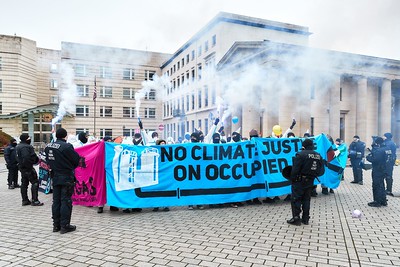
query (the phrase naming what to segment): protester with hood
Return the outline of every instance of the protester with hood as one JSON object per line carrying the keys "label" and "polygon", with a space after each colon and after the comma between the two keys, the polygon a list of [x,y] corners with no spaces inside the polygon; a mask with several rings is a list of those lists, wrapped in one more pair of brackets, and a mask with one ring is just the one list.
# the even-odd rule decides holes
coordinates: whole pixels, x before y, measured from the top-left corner
{"label": "protester with hood", "polygon": [[383,137],[384,142],[384,146],[390,149],[391,151],[391,157],[388,161],[386,165],[387,165],[387,173],[385,177],[386,185],[386,194],[392,196],[393,196],[392,190],[393,184],[393,167],[394,167],[397,156],[396,155],[396,150],[397,146],[396,145],[392,140],[392,134],[390,133],[385,133]]}
{"label": "protester with hood", "polygon": [[[20,143],[16,147],[16,152],[19,169],[21,173],[21,186],[22,206],[30,205],[35,206],[41,206],[44,204],[38,200],[38,196],[39,182],[37,173],[34,167],[35,164],[38,164],[39,159],[33,148],[31,144],[31,137],[27,134],[22,134],[20,137]],[[31,190],[32,200],[30,201],[27,194],[29,183],[31,183]]]}
{"label": "protester with hood", "polygon": [[373,201],[368,203],[368,206],[375,207],[387,206],[387,202],[384,181],[386,174],[387,176],[387,172],[386,161],[390,160],[391,152],[390,148],[384,146],[384,141],[382,137],[377,137],[374,142],[371,153],[365,158],[372,163],[372,181]]}
{"label": "protester with hood", "polygon": [[84,132],[80,132],[78,135],[78,140],[81,142],[81,146],[85,145],[88,141],[88,134]]}
{"label": "protester with hood", "polygon": [[210,128],[206,136],[205,137],[201,137],[205,135],[200,131],[200,138],[201,142],[208,143],[212,143],[212,137],[214,133],[217,133],[217,129],[220,121],[219,118],[216,118],[213,124]]}
{"label": "protester with hood", "polygon": [[17,142],[15,138],[11,138],[10,141],[9,145],[5,148],[4,153],[4,157],[6,162],[6,166],[8,170],[8,189],[12,189],[20,187],[18,183],[18,164],[16,156],[16,150]]}
{"label": "protester with hood", "polygon": [[241,137],[240,133],[236,132],[232,132],[231,137],[231,142],[238,142],[242,141],[242,135]]}

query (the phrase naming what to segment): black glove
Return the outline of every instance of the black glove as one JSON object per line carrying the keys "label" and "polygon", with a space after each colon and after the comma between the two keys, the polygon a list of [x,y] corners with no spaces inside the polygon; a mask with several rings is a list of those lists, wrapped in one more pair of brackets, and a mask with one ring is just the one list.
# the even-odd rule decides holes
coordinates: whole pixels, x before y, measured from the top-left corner
{"label": "black glove", "polygon": [[294,118],[290,127],[290,129],[293,129],[296,124],[296,120]]}
{"label": "black glove", "polygon": [[220,134],[223,132],[224,128],[224,126],[221,126],[218,131]]}
{"label": "black glove", "polygon": [[143,125],[141,120],[139,120],[138,124],[141,130],[143,130]]}
{"label": "black glove", "polygon": [[214,125],[218,125],[218,124],[220,120],[219,118],[216,118],[214,124]]}

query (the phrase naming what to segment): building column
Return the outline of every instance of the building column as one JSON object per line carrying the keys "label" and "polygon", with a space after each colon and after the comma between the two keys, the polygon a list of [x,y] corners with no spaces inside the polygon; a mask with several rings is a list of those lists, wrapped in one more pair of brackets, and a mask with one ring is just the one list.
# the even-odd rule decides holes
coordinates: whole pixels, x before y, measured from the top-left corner
{"label": "building column", "polygon": [[28,116],[28,133],[31,138],[32,146],[34,142],[35,142],[34,137],[34,115],[33,113],[29,113]]}
{"label": "building column", "polygon": [[367,128],[367,78],[365,77],[359,77],[358,81],[357,82],[357,87],[356,108],[356,121],[355,134],[359,136],[360,136],[361,140],[366,140],[367,138],[366,134]]}
{"label": "building column", "polygon": [[340,74],[333,82],[329,89],[329,132],[328,134],[332,136],[333,139],[339,138],[340,134],[340,95],[341,79]]}
{"label": "building column", "polygon": [[391,128],[392,114],[391,110],[392,104],[391,80],[387,79],[383,79],[382,83],[381,92],[381,101],[380,105],[381,109],[381,114],[379,122],[379,134],[381,135],[385,133],[386,132],[391,132]]}

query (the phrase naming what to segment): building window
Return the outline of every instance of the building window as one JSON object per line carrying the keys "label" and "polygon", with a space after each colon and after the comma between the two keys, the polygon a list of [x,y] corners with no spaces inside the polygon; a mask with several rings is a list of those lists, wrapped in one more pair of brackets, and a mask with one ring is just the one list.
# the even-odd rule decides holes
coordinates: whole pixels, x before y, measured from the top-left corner
{"label": "building window", "polygon": [[177,64],[177,70],[181,69],[180,68],[180,61],[178,61]]}
{"label": "building window", "polygon": [[76,86],[77,90],[77,96],[86,97],[89,95],[89,86],[87,85],[78,85]]}
{"label": "building window", "polygon": [[181,62],[182,67],[184,67],[185,63],[184,57],[183,59],[182,57]]}
{"label": "building window", "polygon": [[100,109],[100,117],[112,117],[112,107],[108,106],[101,106]]}
{"label": "building window", "polygon": [[195,108],[195,95],[196,94],[192,93],[192,103],[191,107],[192,105],[192,110],[196,109]]}
{"label": "building window", "polygon": [[200,57],[202,53],[202,48],[201,44],[198,48],[198,57]]}
{"label": "building window", "polygon": [[126,99],[132,99],[136,98],[134,96],[135,93],[133,88],[123,88],[123,98]]}
{"label": "building window", "polygon": [[198,119],[198,128],[201,129],[202,127],[202,120],[200,119]]}
{"label": "building window", "polygon": [[210,104],[215,105],[216,103],[216,92],[215,88],[213,88],[211,94],[212,94],[211,98],[212,96],[212,101],[211,99],[212,103]]}
{"label": "building window", "polygon": [[54,79],[51,79],[50,82],[50,89],[58,89],[58,80]]}
{"label": "building window", "polygon": [[2,64],[3,66],[2,62],[3,64],[2,58],[1,56],[0,59],[0,70],[2,70]]}
{"label": "building window", "polygon": [[3,107],[2,102],[0,102],[0,114],[2,114],[2,111]]}
{"label": "building window", "polygon": [[156,90],[152,89],[150,89],[150,90],[147,94],[146,92],[145,99],[150,100],[155,100],[156,98]]}
{"label": "building window", "polygon": [[89,115],[89,107],[85,105],[77,105],[76,108],[76,114],[77,118],[79,116],[88,117]]}
{"label": "building window", "polygon": [[192,80],[191,78],[192,82],[195,80],[195,70],[193,67],[191,70],[191,76]]}
{"label": "building window", "polygon": [[187,54],[186,57],[186,64],[190,63],[189,62],[189,54]]}
{"label": "building window", "polygon": [[186,111],[189,111],[190,103],[190,97],[188,94],[186,97]]}
{"label": "building window", "polygon": [[200,109],[202,106],[202,92],[200,88],[198,91],[198,108]]}
{"label": "building window", "polygon": [[202,64],[198,64],[198,69],[197,67],[198,71],[198,80],[201,80],[202,76]]}
{"label": "building window", "polygon": [[58,104],[58,96],[57,95],[53,95],[51,96],[50,97],[50,103],[53,104]]}
{"label": "building window", "polygon": [[133,69],[127,68],[123,70],[123,79],[126,80],[134,80],[135,73]]}
{"label": "building window", "polygon": [[128,118],[134,118],[135,116],[135,108],[133,107],[123,107],[123,117]]}
{"label": "building window", "polygon": [[153,80],[153,77],[156,72],[155,71],[151,71],[145,70],[145,78],[143,79],[148,80]]}
{"label": "building window", "polygon": [[310,120],[310,133],[312,137],[314,134],[314,117],[311,117]]}
{"label": "building window", "polygon": [[87,75],[86,70],[86,65],[82,64],[76,64],[74,67],[75,76],[76,76],[80,77],[85,76]]}
{"label": "building window", "polygon": [[109,98],[113,97],[112,96],[112,87],[102,86],[100,89],[100,97]]}
{"label": "building window", "polygon": [[209,93],[208,86],[205,86],[204,89],[205,98],[204,105],[206,107],[208,107],[209,101],[208,102]]}
{"label": "building window", "polygon": [[89,129],[85,128],[76,128],[76,135],[77,135],[82,132],[86,133],[87,135],[89,133]]}
{"label": "building window", "polygon": [[204,49],[206,53],[207,52],[209,48],[208,41],[205,41],[204,45]]}
{"label": "building window", "polygon": [[133,129],[123,128],[123,136],[133,136],[135,132],[135,129]]}
{"label": "building window", "polygon": [[156,109],[154,108],[145,108],[145,118],[156,118]]}
{"label": "building window", "polygon": [[192,50],[191,55],[191,60],[193,61],[195,58],[195,52],[196,51]]}
{"label": "building window", "polygon": [[339,96],[339,100],[342,101],[343,100],[342,98],[343,94],[342,96],[343,92],[342,87],[340,87]]}
{"label": "building window", "polygon": [[214,47],[216,44],[216,35],[213,35],[212,38],[212,46]]}
{"label": "building window", "polygon": [[100,77],[103,78],[112,78],[112,71],[110,67],[101,66],[100,69]]}
{"label": "building window", "polygon": [[54,63],[53,62],[50,66],[50,72],[53,73],[58,73],[58,64]]}
{"label": "building window", "polygon": [[0,80],[0,92],[4,91],[3,90],[3,83],[1,78]]}
{"label": "building window", "polygon": [[108,136],[112,137],[112,129],[100,129],[100,138],[105,138],[103,137]]}
{"label": "building window", "polygon": [[208,126],[209,120],[207,118],[204,120],[205,126],[205,131],[203,132],[208,133],[209,129],[209,124]]}

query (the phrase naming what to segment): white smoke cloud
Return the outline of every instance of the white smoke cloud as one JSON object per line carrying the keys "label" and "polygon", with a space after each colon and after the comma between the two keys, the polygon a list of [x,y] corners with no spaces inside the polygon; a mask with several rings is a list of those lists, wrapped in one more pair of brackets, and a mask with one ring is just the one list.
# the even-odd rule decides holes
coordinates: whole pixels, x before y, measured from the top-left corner
{"label": "white smoke cloud", "polygon": [[59,106],[56,117],[52,121],[53,128],[58,121],[59,123],[68,112],[74,112],[75,108],[77,91],[76,89],[76,85],[74,82],[74,71],[71,65],[67,63],[61,63],[60,67],[60,71],[62,80],[62,86],[63,90],[60,93],[60,101]]}

